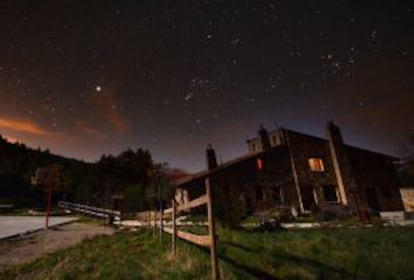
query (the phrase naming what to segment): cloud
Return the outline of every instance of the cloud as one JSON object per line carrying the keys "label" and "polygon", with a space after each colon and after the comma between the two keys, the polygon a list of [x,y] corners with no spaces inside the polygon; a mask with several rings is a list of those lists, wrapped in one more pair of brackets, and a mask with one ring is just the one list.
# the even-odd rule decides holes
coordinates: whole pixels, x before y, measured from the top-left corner
{"label": "cloud", "polygon": [[1,128],[17,132],[22,132],[34,135],[41,136],[46,136],[50,134],[51,133],[36,124],[30,121],[13,119],[3,118],[0,117],[0,128]]}
{"label": "cloud", "polygon": [[118,112],[111,111],[113,112],[110,112],[106,115],[107,119],[112,126],[119,132],[124,133],[128,131],[129,129],[129,125],[125,117]]}
{"label": "cloud", "polygon": [[114,94],[110,91],[101,91],[103,92],[96,93],[93,97],[94,102],[97,106],[97,110],[103,119],[111,125],[116,131],[120,133],[124,133],[129,131],[130,127],[129,123],[126,117],[120,111],[118,102]]}
{"label": "cloud", "polygon": [[75,124],[75,126],[80,132],[94,137],[95,138],[100,139],[102,140],[107,139],[108,135],[96,128],[90,126],[87,122],[83,121],[77,121]]}

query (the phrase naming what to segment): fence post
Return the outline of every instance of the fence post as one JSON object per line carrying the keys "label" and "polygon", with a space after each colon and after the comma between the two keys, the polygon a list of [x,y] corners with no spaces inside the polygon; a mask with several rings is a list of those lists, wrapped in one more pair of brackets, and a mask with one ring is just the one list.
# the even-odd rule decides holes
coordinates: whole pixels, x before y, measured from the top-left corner
{"label": "fence post", "polygon": [[47,192],[47,200],[46,215],[45,228],[48,229],[49,227],[49,220],[51,209],[52,192],[52,187],[49,186]]}
{"label": "fence post", "polygon": [[163,209],[161,206],[160,211],[160,226],[159,230],[160,236],[160,241],[162,244],[163,236]]}
{"label": "fence post", "polygon": [[211,260],[212,278],[214,280],[218,280],[219,278],[218,264],[216,248],[216,242],[215,225],[213,213],[212,196],[209,177],[205,177],[205,184],[207,196],[207,206],[208,216],[209,232],[211,244],[210,245],[210,256]]}
{"label": "fence post", "polygon": [[153,227],[153,235],[155,238],[156,232],[156,222],[157,216],[157,212],[155,209],[154,213],[154,217],[153,222],[154,220]]}
{"label": "fence post", "polygon": [[150,225],[151,219],[151,212],[152,211],[148,210],[147,219],[147,226],[148,232],[149,232],[151,228],[151,223]]}
{"label": "fence post", "polygon": [[175,259],[176,251],[176,216],[176,206],[175,199],[172,199],[172,226],[173,230],[172,239],[172,253],[173,259]]}

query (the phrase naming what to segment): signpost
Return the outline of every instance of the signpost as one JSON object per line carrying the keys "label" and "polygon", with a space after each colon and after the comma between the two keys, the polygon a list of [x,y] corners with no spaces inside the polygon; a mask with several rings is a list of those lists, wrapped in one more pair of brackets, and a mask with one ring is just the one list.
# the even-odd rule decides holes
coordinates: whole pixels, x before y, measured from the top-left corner
{"label": "signpost", "polygon": [[51,214],[52,195],[53,191],[62,186],[63,182],[62,167],[58,165],[52,165],[42,168],[38,168],[35,173],[35,174],[31,179],[31,183],[36,186],[42,186],[46,194],[46,213],[45,228],[48,229],[49,225],[49,218]]}

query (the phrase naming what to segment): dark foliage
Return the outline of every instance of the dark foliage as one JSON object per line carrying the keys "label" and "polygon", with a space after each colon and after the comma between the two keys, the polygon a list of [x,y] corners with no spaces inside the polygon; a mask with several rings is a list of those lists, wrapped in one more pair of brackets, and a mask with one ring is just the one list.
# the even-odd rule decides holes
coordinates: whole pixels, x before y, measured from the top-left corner
{"label": "dark foliage", "polygon": [[403,187],[413,187],[414,185],[414,132],[411,132],[408,136],[406,141],[403,145],[402,150],[402,155],[403,161],[399,167],[399,174],[401,182],[403,185]]}
{"label": "dark foliage", "polygon": [[[112,207],[113,201],[113,195],[124,195],[124,211],[136,211],[148,208],[150,203],[155,200],[156,188],[161,186],[163,190],[164,200],[167,200],[166,196],[172,194],[165,178],[165,166],[153,163],[150,152],[143,149],[133,150],[129,149],[116,156],[108,155],[103,155],[97,163],[89,163],[52,154],[47,150],[33,149],[27,147],[23,144],[11,144],[0,136],[0,203],[13,203],[17,207],[44,207],[44,192],[40,186],[36,187],[31,185],[31,177],[35,175],[37,168],[47,168],[51,166],[61,166],[61,174],[65,179],[65,187],[57,189],[54,194],[54,202],[64,199],[81,203],[105,207]],[[146,193],[155,194],[151,196]]]}

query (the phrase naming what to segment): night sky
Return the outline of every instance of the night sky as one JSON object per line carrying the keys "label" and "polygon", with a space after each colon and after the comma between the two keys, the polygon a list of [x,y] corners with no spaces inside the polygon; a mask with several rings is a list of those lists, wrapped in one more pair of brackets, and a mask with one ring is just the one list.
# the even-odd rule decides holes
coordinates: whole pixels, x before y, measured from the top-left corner
{"label": "night sky", "polygon": [[414,5],[412,1],[206,1],[158,1],[154,0],[114,1],[84,1],[70,0],[38,1],[0,0],[0,133],[11,141],[21,141],[32,147],[50,148],[50,152],[89,161],[98,160],[102,154],[116,154],[128,148],[144,147],[150,150],[156,160],[168,162],[171,166],[193,171],[205,168],[204,149],[211,142],[222,161],[244,154],[247,150],[245,140],[256,135],[260,123],[270,130],[280,126],[324,137],[325,122],[331,120],[341,126],[346,143],[398,156],[405,136],[414,129]]}

